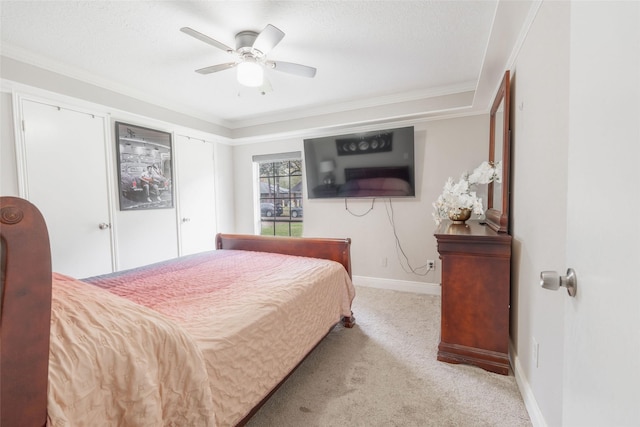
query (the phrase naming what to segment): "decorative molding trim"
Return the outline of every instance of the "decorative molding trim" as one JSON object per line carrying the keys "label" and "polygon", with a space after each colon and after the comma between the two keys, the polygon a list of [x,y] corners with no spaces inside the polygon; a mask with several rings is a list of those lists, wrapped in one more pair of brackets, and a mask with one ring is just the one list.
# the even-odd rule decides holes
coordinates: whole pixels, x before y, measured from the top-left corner
{"label": "decorative molding trim", "polygon": [[512,341],[510,339],[509,346],[509,353],[514,374],[518,387],[523,398],[524,403],[532,423],[533,427],[547,427],[547,424],[535,398],[533,391],[524,374],[524,372]]}
{"label": "decorative molding trim", "polygon": [[473,110],[470,108],[454,108],[454,109],[426,114],[400,118],[389,118],[385,120],[374,120],[357,123],[342,124],[333,126],[312,126],[291,130],[270,132],[263,135],[245,136],[234,136],[230,139],[229,145],[237,146],[265,142],[281,141],[282,139],[307,138],[333,136],[340,134],[354,133],[374,131],[383,128],[411,126],[421,123],[481,115],[485,113],[488,117],[488,112],[481,112]]}
{"label": "decorative molding trim", "polygon": [[[456,98],[464,94],[473,93],[475,86],[474,82],[465,82],[455,85],[419,91],[414,91],[360,100],[345,101],[295,110],[289,110],[267,115],[262,114],[237,120],[230,120],[210,117],[188,106],[169,102],[161,96],[153,95],[88,74],[82,70],[37,56],[20,48],[4,44],[0,50],[0,55],[17,63],[22,67],[34,67],[42,71],[54,74],[78,84],[92,85],[96,90],[109,91],[114,95],[165,109],[170,113],[182,115],[199,120],[220,128],[216,133],[231,140],[242,139],[246,137],[262,137],[280,132],[277,128],[284,123],[290,125],[292,121],[316,121],[320,117],[335,115],[342,116],[346,113],[354,114],[353,123],[362,124],[361,115],[373,114],[379,120],[421,118],[425,116],[438,116],[455,110],[471,108],[472,94],[463,104],[436,106],[430,105],[440,99]],[[324,120],[319,124],[313,124],[310,128],[325,128],[329,125]],[[398,117],[389,117],[389,111],[403,111]],[[425,111],[424,103],[429,104]],[[292,132],[287,127],[285,132]]]}
{"label": "decorative molding trim", "polygon": [[[475,92],[475,82],[465,82],[460,84],[419,91],[415,91],[357,100],[344,101],[309,107],[302,110],[288,110],[268,115],[260,115],[229,121],[230,129],[239,129],[271,124],[296,119],[306,119],[330,114],[343,113],[367,109],[389,106],[400,106],[404,104],[430,100],[434,98],[453,96],[469,92]],[[471,107],[470,103],[464,107]]]}
{"label": "decorative molding trim", "polygon": [[494,96],[500,84],[504,71],[512,69],[520,49],[525,40],[531,25],[543,0],[532,0],[530,1],[503,1],[497,2],[496,13],[482,64],[473,102],[473,106],[481,110],[490,108]]}
{"label": "decorative molding trim", "polygon": [[167,132],[172,132],[192,139],[196,138],[211,142],[223,143],[231,146],[231,140],[227,137],[214,133],[200,130],[170,121],[164,120],[109,106],[84,99],[38,87],[6,79],[0,78],[0,92],[11,94],[15,98],[13,103],[19,103],[20,98],[53,105],[64,104],[64,107],[76,111],[99,116],[107,116],[114,120],[131,121],[142,126],[155,127]]}
{"label": "decorative molding trim", "polygon": [[96,76],[83,70],[36,55],[21,48],[11,45],[3,44],[0,55],[29,66],[38,68],[82,83],[91,85],[101,89],[110,91],[120,96],[128,97],[142,102],[161,107],[173,112],[190,116],[209,123],[229,129],[231,125],[227,120],[213,118],[186,105],[178,105],[174,102],[164,98],[160,95],[150,94],[133,87],[119,84],[109,80],[102,78]]}
{"label": "decorative molding trim", "polygon": [[405,292],[409,292],[433,295],[441,295],[441,284],[431,283],[399,280],[380,278],[361,276],[353,276],[353,281],[355,285],[359,286],[391,290]]}
{"label": "decorative molding trim", "polygon": [[509,70],[513,69],[515,65],[520,51],[523,45],[540,8],[544,0],[533,0],[530,7],[529,11],[521,28],[521,30],[515,42],[514,47],[507,61],[505,69]]}
{"label": "decorative molding trim", "polygon": [[[128,117],[135,117],[149,121],[168,123],[176,126],[176,132],[184,132],[193,136],[194,132],[204,135],[202,139],[212,140],[229,145],[241,145],[280,140],[284,138],[301,138],[335,134],[339,132],[345,133],[370,131],[389,126],[394,123],[401,125],[412,125],[416,123],[478,115],[487,112],[474,110],[471,106],[472,92],[458,92],[467,86],[445,88],[448,90],[412,93],[413,97],[423,97],[394,104],[373,104],[365,111],[362,102],[353,104],[352,108],[336,111],[337,105],[297,112],[283,113],[278,122],[276,117],[262,118],[255,123],[244,121],[241,128],[237,122],[233,127],[230,123],[219,124],[210,119],[204,121],[219,129],[205,129],[196,125],[188,125],[175,118],[160,117],[104,105],[94,101],[11,80],[0,78],[0,91],[10,93],[17,91],[51,99],[64,99],[69,103],[88,106],[87,108],[103,110],[116,117],[131,121]],[[1,54],[6,58],[20,62],[25,66],[36,67],[45,72],[55,73],[78,84],[92,84],[97,89],[110,91],[116,97],[128,97],[138,103],[154,103],[152,99],[132,98],[132,93],[124,95],[114,88],[107,85],[99,86],[97,82],[88,82],[72,74],[60,74],[63,70],[54,70],[22,61],[6,54],[4,46]],[[196,120],[205,120],[192,113],[165,107],[161,104],[148,104],[154,105],[173,114],[181,115]],[[352,119],[344,121],[345,112],[354,113]],[[390,115],[390,111],[396,112],[405,107],[404,112]],[[411,101],[420,105],[411,109]],[[336,123],[330,123],[333,117]]]}

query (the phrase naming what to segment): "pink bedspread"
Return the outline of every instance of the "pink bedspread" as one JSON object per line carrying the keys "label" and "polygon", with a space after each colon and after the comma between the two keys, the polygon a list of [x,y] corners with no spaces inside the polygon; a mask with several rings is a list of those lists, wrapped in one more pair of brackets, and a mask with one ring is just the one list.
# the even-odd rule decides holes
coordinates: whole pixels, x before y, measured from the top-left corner
{"label": "pink bedspread", "polygon": [[219,250],[139,269],[86,280],[130,300],[159,312],[182,326],[196,341],[205,359],[218,425],[229,426],[236,424],[278,384],[325,335],[342,316],[350,316],[355,290],[347,273],[341,264],[332,261],[275,254],[243,251]]}
{"label": "pink bedspread", "polygon": [[48,408],[48,425],[53,427],[168,426],[216,426],[215,414],[204,361],[195,341],[178,325],[156,312],[69,277],[54,273],[52,287],[52,306],[49,365]]}

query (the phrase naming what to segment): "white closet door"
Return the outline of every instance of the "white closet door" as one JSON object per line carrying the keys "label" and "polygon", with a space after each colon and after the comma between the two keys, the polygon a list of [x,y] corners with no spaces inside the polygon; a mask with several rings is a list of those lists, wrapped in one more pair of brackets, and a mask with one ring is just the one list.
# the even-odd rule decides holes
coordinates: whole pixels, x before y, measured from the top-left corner
{"label": "white closet door", "polygon": [[181,255],[186,255],[208,250],[215,249],[216,220],[215,213],[214,157],[214,148],[212,143],[188,138],[183,136],[176,136],[176,143],[177,151],[176,155],[178,180],[178,187],[177,192],[179,203],[180,241]]}
{"label": "white closet door", "polygon": [[40,209],[47,223],[51,242],[53,270],[79,278],[106,273],[113,271],[112,260],[112,245],[105,146],[105,118],[27,100],[21,100],[22,107],[24,156],[23,191],[26,197]]}

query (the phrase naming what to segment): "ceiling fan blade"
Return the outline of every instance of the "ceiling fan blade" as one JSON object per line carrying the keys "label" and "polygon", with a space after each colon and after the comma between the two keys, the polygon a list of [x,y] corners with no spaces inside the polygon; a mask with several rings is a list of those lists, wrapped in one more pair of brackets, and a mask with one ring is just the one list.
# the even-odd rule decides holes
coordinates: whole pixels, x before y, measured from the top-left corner
{"label": "ceiling fan blade", "polygon": [[316,68],[299,64],[287,62],[279,61],[267,61],[268,66],[278,71],[279,71],[299,76],[311,78],[315,77],[317,70]]}
{"label": "ceiling fan blade", "polygon": [[270,24],[269,23],[259,35],[256,38],[253,44],[253,48],[259,51],[265,55],[270,51],[282,40],[285,35],[286,34],[276,27]]}
{"label": "ceiling fan blade", "polygon": [[199,32],[189,27],[182,27],[180,31],[206,43],[225,51],[231,54],[234,50],[228,46]]}
{"label": "ceiling fan blade", "polygon": [[196,70],[197,73],[204,74],[209,74],[221,71],[235,67],[237,64],[234,62],[229,62],[231,63],[227,63],[215,65],[203,68]]}

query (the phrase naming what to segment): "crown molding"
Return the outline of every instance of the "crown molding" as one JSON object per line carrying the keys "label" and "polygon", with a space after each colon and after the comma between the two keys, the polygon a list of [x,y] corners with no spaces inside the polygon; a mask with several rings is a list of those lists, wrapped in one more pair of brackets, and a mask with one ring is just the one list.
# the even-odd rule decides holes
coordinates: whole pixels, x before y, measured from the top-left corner
{"label": "crown molding", "polygon": [[[188,109],[176,109],[175,103],[170,106],[166,100],[140,93],[123,86],[94,77],[90,77],[80,70],[40,58],[21,50],[4,45],[0,50],[2,57],[16,62],[16,67],[33,67],[41,72],[52,73],[68,80],[91,85],[102,90],[188,116],[219,127],[218,132],[210,128],[204,132],[217,134],[226,143],[232,145],[252,143],[276,138],[304,136],[323,131],[334,132],[338,129],[348,127],[366,127],[371,125],[402,121],[413,122],[475,113],[466,111],[472,105],[474,82],[468,82],[458,85],[377,97],[363,100],[353,100],[313,107],[307,109],[291,110],[234,122],[228,121],[216,121]],[[20,81],[20,85],[29,85],[29,81]]]}
{"label": "crown molding", "polygon": [[224,128],[231,129],[230,123],[222,119],[213,118],[185,105],[180,105],[173,101],[170,101],[160,96],[155,96],[132,87],[115,83],[106,79],[101,78],[84,70],[74,67],[37,55],[35,55],[25,50],[3,42],[0,48],[0,55],[14,60],[58,74],[117,93],[151,104],[205,121]]}
{"label": "crown molding", "polygon": [[[248,135],[271,128],[276,124],[299,122],[307,120],[314,122],[316,117],[326,117],[342,113],[355,113],[359,111],[370,111],[383,108],[387,106],[394,106],[395,110],[410,111],[409,105],[424,102],[444,96],[450,96],[471,91],[475,86],[474,82],[466,82],[458,85],[397,94],[393,94],[361,100],[350,100],[302,109],[288,110],[269,115],[261,115],[235,121],[215,119],[191,108],[171,102],[159,96],[154,96],[127,86],[114,83],[105,79],[97,77],[83,70],[35,55],[14,46],[3,44],[0,48],[0,56],[30,66],[109,91],[201,120],[223,128],[224,136],[238,134],[241,140]],[[235,139],[232,135],[231,140]]]}
{"label": "crown molding", "polygon": [[438,88],[427,89],[420,91],[414,91],[356,100],[350,100],[311,107],[303,109],[292,109],[283,111],[270,115],[261,115],[234,121],[229,121],[230,128],[235,130],[295,119],[301,119],[330,114],[384,106],[389,105],[406,103],[444,96],[453,95],[475,90],[476,83],[472,81],[460,84]]}

